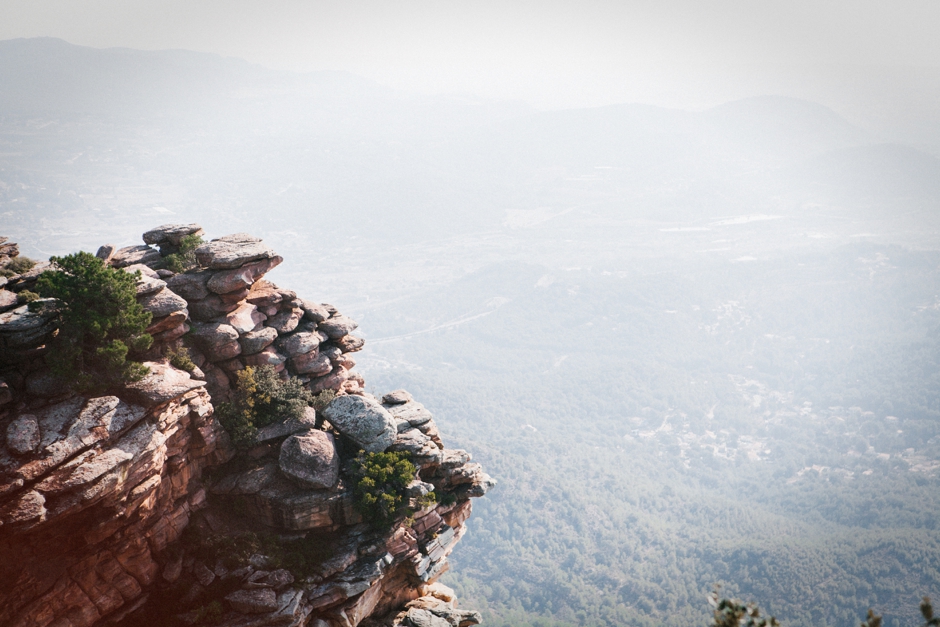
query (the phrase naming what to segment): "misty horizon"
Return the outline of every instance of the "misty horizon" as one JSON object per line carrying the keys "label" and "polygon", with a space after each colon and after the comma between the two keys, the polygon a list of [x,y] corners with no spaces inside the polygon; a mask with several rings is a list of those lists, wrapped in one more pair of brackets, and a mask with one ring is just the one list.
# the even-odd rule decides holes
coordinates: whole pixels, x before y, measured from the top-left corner
{"label": "misty horizon", "polygon": [[335,306],[357,321],[365,346],[354,358],[371,394],[406,388],[432,412],[445,440],[473,453],[500,485],[477,503],[445,582],[492,627],[683,626],[707,621],[706,595],[715,583],[779,616],[787,627],[856,627],[869,606],[884,614],[886,627],[914,624],[920,595],[940,596],[940,88],[939,3],[689,3],[405,3],[187,3],[42,1],[30,6],[5,3],[0,33],[0,232],[32,258],[141,244],[141,233],[164,223],[199,223],[207,240],[240,231],[258,236],[285,261],[269,274],[278,286]]}

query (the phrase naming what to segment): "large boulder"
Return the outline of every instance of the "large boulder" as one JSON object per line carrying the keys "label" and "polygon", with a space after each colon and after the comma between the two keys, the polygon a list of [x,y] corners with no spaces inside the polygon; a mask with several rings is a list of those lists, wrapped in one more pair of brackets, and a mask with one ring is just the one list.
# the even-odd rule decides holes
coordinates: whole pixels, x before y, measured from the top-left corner
{"label": "large boulder", "polygon": [[175,246],[179,246],[183,237],[190,235],[202,235],[204,232],[201,226],[192,222],[191,224],[165,224],[148,231],[143,234],[143,241],[147,244],[151,245],[164,246],[168,245]]}
{"label": "large boulder", "polygon": [[207,287],[207,282],[213,275],[212,271],[203,270],[196,272],[188,272],[174,275],[167,280],[167,286],[176,293],[189,301],[201,300],[207,297],[210,293]]}
{"label": "large boulder", "polygon": [[122,268],[136,264],[150,265],[161,261],[162,257],[159,251],[143,244],[137,246],[130,246],[122,248],[115,252],[111,258],[110,263],[113,267]]}
{"label": "large boulder", "polygon": [[278,347],[289,356],[293,356],[308,353],[318,348],[320,344],[320,335],[310,332],[298,332],[278,339]]}
{"label": "large boulder", "polygon": [[257,353],[246,356],[242,356],[242,361],[245,366],[271,366],[278,370],[283,370],[283,365],[287,358],[276,351],[271,346]]}
{"label": "large boulder", "polygon": [[338,339],[348,334],[357,328],[358,324],[353,320],[345,316],[340,314],[322,322],[318,322],[318,329],[324,332],[330,339]]}
{"label": "large boulder", "polygon": [[157,293],[164,289],[166,286],[166,282],[158,278],[154,278],[149,276],[141,275],[136,282],[136,295],[140,297]]}
{"label": "large boulder", "polygon": [[351,335],[347,335],[340,338],[333,340],[333,343],[341,349],[343,353],[354,352],[361,350],[365,344],[365,340],[363,338]]}
{"label": "large boulder", "polygon": [[339,473],[339,458],[332,435],[323,431],[312,430],[305,433],[292,435],[281,444],[279,459],[279,467],[284,474],[304,487],[316,489],[331,488],[337,484]]}
{"label": "large boulder", "polygon": [[207,281],[207,288],[211,291],[218,294],[226,294],[249,288],[266,273],[281,263],[284,259],[276,255],[269,258],[247,263],[239,267],[218,272]]}
{"label": "large boulder", "polygon": [[176,398],[194,389],[204,386],[205,382],[193,379],[187,372],[177,369],[167,364],[156,362],[143,362],[148,368],[148,373],[139,381],[127,384],[125,392],[128,398],[146,407],[152,407]]}
{"label": "large boulder", "polygon": [[238,308],[238,302],[224,302],[218,295],[210,294],[206,299],[189,301],[189,307],[190,317],[195,320],[206,322],[225,315],[230,312]]}
{"label": "large boulder", "polygon": [[326,307],[313,301],[303,300],[301,302],[301,306],[307,319],[317,323],[325,321],[329,318],[330,314]]}
{"label": "large boulder", "polygon": [[192,338],[211,362],[226,360],[237,356],[241,353],[241,346],[238,342],[239,334],[232,326],[216,322],[210,323],[193,323],[192,328]]}
{"label": "large boulder", "polygon": [[242,348],[242,355],[248,355],[254,354],[260,352],[272,344],[277,339],[278,334],[275,329],[268,327],[262,327],[256,331],[252,331],[244,334],[239,338],[239,342]]}
{"label": "large boulder", "polygon": [[138,301],[142,307],[153,315],[153,318],[161,318],[183,310],[187,308],[187,302],[182,298],[168,289],[160,289],[160,290],[140,297]]}
{"label": "large boulder", "polygon": [[407,403],[413,400],[412,395],[405,390],[399,389],[388,393],[383,396],[382,399],[383,404],[388,405],[398,405]]}
{"label": "large boulder", "polygon": [[333,366],[327,355],[320,355],[318,351],[312,351],[293,356],[290,360],[290,366],[296,374],[304,374],[316,376],[324,376],[331,372]]}
{"label": "large boulder", "polygon": [[241,305],[226,315],[226,322],[237,331],[241,334],[249,333],[261,324],[267,318],[262,313],[258,311],[256,306],[246,302]]}
{"label": "large boulder", "polygon": [[43,342],[57,327],[56,323],[57,313],[54,299],[45,299],[35,302],[40,303],[31,310],[29,306],[25,305],[6,312],[0,315],[0,353],[34,347]]}
{"label": "large boulder", "polygon": [[351,439],[367,452],[381,452],[394,443],[397,435],[396,423],[391,414],[374,399],[355,395],[348,395],[335,398],[324,411],[324,415],[337,430]]}
{"label": "large boulder", "polygon": [[281,311],[267,320],[266,325],[275,329],[281,334],[290,333],[296,329],[303,315],[303,311],[297,308]]}
{"label": "large boulder", "polygon": [[201,265],[214,270],[224,270],[237,268],[247,263],[263,259],[270,259],[276,256],[275,252],[264,244],[260,239],[244,233],[239,233],[215,239],[197,248],[195,252],[196,257]]}

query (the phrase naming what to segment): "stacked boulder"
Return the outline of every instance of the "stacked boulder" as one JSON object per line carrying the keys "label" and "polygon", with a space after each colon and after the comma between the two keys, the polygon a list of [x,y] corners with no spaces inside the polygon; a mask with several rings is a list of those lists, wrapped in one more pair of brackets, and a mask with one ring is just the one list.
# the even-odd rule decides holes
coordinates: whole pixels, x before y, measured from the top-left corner
{"label": "stacked boulder", "polygon": [[224,398],[236,380],[236,373],[246,366],[270,365],[277,371],[300,378],[315,394],[329,389],[339,393],[358,393],[365,383],[359,374],[351,371],[356,364],[350,354],[363,348],[364,340],[350,334],[358,325],[331,306],[298,298],[296,292],[282,289],[262,278],[284,260],[259,239],[248,234],[234,234],[211,240],[195,249],[196,266],[185,272],[175,273],[163,267],[166,256],[178,252],[182,237],[204,234],[199,224],[170,224],[144,233],[145,245],[117,249],[104,245],[97,254],[113,266],[142,273],[138,282],[138,301],[155,316],[148,331],[155,336],[154,355],[188,332],[193,360],[215,398]]}
{"label": "stacked boulder", "polygon": [[[111,265],[137,274],[137,301],[153,315],[147,378],[109,396],[86,399],[60,387],[43,367],[42,354],[56,327],[55,315],[21,306],[0,314],[1,377],[0,416],[0,497],[0,554],[13,557],[0,571],[0,623],[28,627],[56,624],[87,627],[103,622],[120,625],[219,624],[231,627],[354,627],[367,620],[373,625],[462,627],[480,622],[479,614],[458,609],[452,590],[436,581],[448,568],[447,557],[465,532],[473,497],[483,496],[495,483],[465,451],[446,449],[431,413],[402,389],[377,398],[367,393],[350,354],[363,348],[364,340],[351,334],[358,325],[331,306],[305,300],[263,278],[283,260],[259,239],[241,233],[215,239],[192,250],[191,269],[177,274],[166,267],[166,256],[180,252],[183,237],[203,234],[198,224],[165,225],[144,234],[145,246],[101,247],[97,255]],[[214,414],[211,402],[227,399],[243,367],[263,365],[295,378],[330,402],[319,411],[309,406],[301,417],[283,418],[260,428],[244,449],[236,452]],[[407,492],[410,514],[380,528],[363,521],[353,493],[354,459],[358,453],[405,452],[417,470]],[[262,546],[245,561],[232,565],[225,555],[207,556],[206,545],[233,543],[247,532],[271,538],[282,547],[297,542],[324,549],[318,558],[309,557],[303,574],[289,570]],[[185,373],[165,361],[183,343],[194,361]],[[212,465],[211,481],[202,476]],[[180,540],[188,527],[190,541]]]}
{"label": "stacked boulder", "polygon": [[[301,593],[296,602],[290,597],[291,619],[301,625],[300,616],[324,622],[311,625],[355,625],[367,616],[385,616],[385,624],[419,625],[418,621],[430,606],[461,617],[461,625],[480,622],[477,613],[456,611],[455,601],[423,601],[399,616],[401,605],[428,595],[447,568],[447,557],[466,531],[465,523],[471,512],[470,498],[481,496],[495,483],[465,451],[445,449],[431,413],[402,389],[377,399],[369,394],[340,395],[322,411],[325,422],[318,427],[316,412],[310,410],[307,417],[279,422],[261,429],[247,455],[253,460],[247,469],[244,462],[221,474],[209,491],[223,506],[208,510],[194,524],[204,528],[226,528],[224,511],[237,512],[238,525],[249,519],[261,527],[294,540],[330,536],[334,547],[331,556],[316,566],[314,575],[292,582],[290,593]],[[414,505],[411,517],[382,530],[363,523],[342,469],[356,452],[406,451],[419,472],[407,491]],[[237,589],[225,596],[228,607],[238,612],[237,605],[247,595],[258,596],[256,581],[277,576],[277,570],[263,567],[270,556],[259,555],[256,560],[261,565],[248,566],[237,574],[238,579],[220,561],[214,564],[193,564],[190,576],[195,580],[197,569],[207,568],[220,578],[215,589],[226,591],[234,584]],[[271,609],[257,612],[270,618],[283,615],[283,609]],[[289,590],[268,592],[268,599],[273,605],[276,593],[287,594]],[[222,624],[240,624],[237,614]],[[437,501],[421,501],[433,491]],[[280,608],[289,599],[277,597]]]}

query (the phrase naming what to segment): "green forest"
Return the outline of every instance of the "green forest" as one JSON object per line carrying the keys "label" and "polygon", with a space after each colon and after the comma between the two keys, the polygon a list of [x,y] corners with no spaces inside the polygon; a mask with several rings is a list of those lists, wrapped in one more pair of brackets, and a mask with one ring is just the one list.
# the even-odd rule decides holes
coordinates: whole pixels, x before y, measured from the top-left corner
{"label": "green forest", "polygon": [[[425,307],[443,320],[495,296],[507,302],[490,315],[444,331],[377,346],[364,365],[375,392],[404,386],[433,411],[449,444],[468,449],[500,483],[476,507],[445,583],[456,588],[464,606],[483,609],[487,625],[706,625],[710,615],[705,596],[719,583],[724,593],[755,601],[789,627],[858,625],[870,606],[884,615],[887,627],[915,625],[920,597],[940,592],[940,480],[940,254],[858,243],[826,251],[783,252],[765,262],[674,267],[665,262],[619,272],[585,268],[573,270],[541,288],[545,267],[507,262],[477,272],[420,302],[406,302],[369,328],[393,336],[409,329],[411,311]],[[411,363],[405,368],[381,368],[379,359],[394,355]]]}

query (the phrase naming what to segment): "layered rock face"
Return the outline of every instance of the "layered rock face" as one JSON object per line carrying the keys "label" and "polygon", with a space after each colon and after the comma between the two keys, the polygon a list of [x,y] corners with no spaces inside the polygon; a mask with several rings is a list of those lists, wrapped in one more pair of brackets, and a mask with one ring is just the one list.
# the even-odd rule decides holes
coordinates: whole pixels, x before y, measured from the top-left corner
{"label": "layered rock face", "polygon": [[[15,306],[0,314],[0,556],[0,624],[27,627],[115,624],[138,625],[324,626],[387,625],[454,627],[479,623],[479,614],[459,609],[452,591],[436,581],[447,568],[447,556],[464,533],[472,497],[482,496],[494,483],[464,451],[446,449],[430,413],[401,389],[378,399],[366,393],[351,356],[365,341],[351,334],[357,324],[331,306],[304,300],[262,278],[283,260],[258,239],[242,233],[215,239],[195,249],[195,268],[177,275],[164,267],[166,256],[178,252],[184,236],[203,233],[198,225],[165,225],[144,234],[144,246],[102,247],[97,255],[112,266],[139,273],[136,298],[153,315],[147,377],[109,395],[90,398],[68,393],[45,368],[42,357],[57,326],[53,308]],[[315,394],[329,391],[336,397],[319,413],[310,407],[302,418],[281,419],[260,429],[248,446],[236,451],[215,415],[213,403],[229,398],[242,368],[264,364],[299,380]],[[360,451],[405,453],[418,469],[408,491],[410,514],[380,527],[363,521],[352,493],[352,458]],[[194,362],[185,373],[166,362],[183,344]],[[7,286],[21,291],[36,283],[37,270],[7,280]]]}

